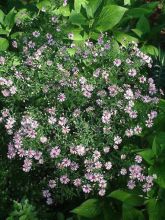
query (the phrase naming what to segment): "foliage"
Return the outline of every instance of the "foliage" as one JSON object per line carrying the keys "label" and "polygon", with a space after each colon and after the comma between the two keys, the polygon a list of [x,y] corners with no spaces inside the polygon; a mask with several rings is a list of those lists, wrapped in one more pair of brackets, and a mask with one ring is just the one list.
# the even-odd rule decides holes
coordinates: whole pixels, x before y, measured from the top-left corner
{"label": "foliage", "polygon": [[16,13],[14,7],[6,16],[2,10],[0,10],[0,35],[2,35],[6,37],[6,38],[5,38],[0,37],[0,51],[4,51],[5,50],[9,47],[9,43],[7,39],[6,39],[10,34],[14,26],[15,22],[15,17]]}
{"label": "foliage", "polygon": [[94,0],[92,1],[77,1],[68,1],[68,6],[62,6],[55,12],[64,16],[69,16],[68,22],[71,25],[67,26],[68,32],[72,32],[75,34],[82,35],[84,40],[88,38],[97,39],[100,33],[104,31],[108,31],[113,34],[113,35],[118,42],[124,45],[129,43],[133,41],[138,42],[141,44],[142,51],[150,54],[151,55],[158,56],[158,50],[155,46],[160,45],[156,43],[161,37],[161,31],[165,25],[164,22],[165,15],[163,7],[163,3],[159,2],[154,2],[144,3],[143,1],[138,4],[138,1],[125,1],[123,6],[123,2],[119,1]]}
{"label": "foliage", "polygon": [[36,216],[35,208],[30,204],[29,204],[28,200],[25,200],[20,203],[19,203],[15,201],[14,202],[13,209],[14,209],[11,213],[9,217],[8,216],[7,220],[37,220],[38,218]]}
{"label": "foliage", "polygon": [[[46,0],[8,0],[0,2],[0,129],[1,133],[0,142],[0,219],[81,220],[91,219],[96,220],[108,220],[112,219],[121,220],[161,220],[165,218],[164,210],[165,204],[165,177],[164,173],[165,163],[165,102],[162,98],[159,102],[159,91],[163,96],[165,67],[163,45],[165,10],[163,1],[107,0],[70,0],[66,1]],[[144,53],[152,55],[153,59]]]}
{"label": "foliage", "polygon": [[[19,158],[22,162],[22,168],[24,172],[34,171],[40,173],[38,180],[40,185],[44,187],[43,194],[48,204],[53,204],[53,196],[55,201],[71,198],[82,193],[86,195],[98,194],[100,196],[104,196],[112,182],[119,182],[124,179],[123,184],[131,189],[138,188],[143,192],[149,191],[153,185],[153,179],[149,182],[138,180],[138,175],[148,176],[147,170],[140,165],[142,158],[134,153],[137,147],[130,144],[130,139],[142,133],[143,129],[152,127],[154,119],[157,115],[157,103],[159,99],[159,93],[155,86],[154,82],[151,78],[147,79],[147,67],[151,67],[151,58],[139,51],[136,44],[130,45],[126,48],[116,46],[108,36],[101,35],[95,45],[91,41],[86,41],[85,45],[77,46],[70,42],[61,40],[60,24],[57,18],[52,17],[47,24],[47,28],[42,31],[35,30],[23,37],[23,42],[16,42],[17,49],[22,48],[19,53],[7,53],[0,57],[1,65],[1,100],[3,108],[1,110],[1,122],[4,126],[9,137],[8,154],[8,159]],[[67,37],[71,39],[75,36],[71,34]],[[134,179],[130,179],[135,171]],[[110,153],[111,158],[107,157]]]}
{"label": "foliage", "polygon": [[165,92],[165,52],[163,50],[159,49],[159,53],[158,57],[153,60],[153,66],[151,70],[151,75],[154,79],[156,83],[157,87],[162,88]]}
{"label": "foliage", "polygon": [[[139,219],[160,220],[164,219],[165,215],[164,213],[165,201],[164,197],[165,193],[164,175],[165,157],[164,153],[165,135],[165,128],[164,124],[165,120],[165,104],[164,100],[160,100],[160,114],[154,127],[153,128],[153,133],[148,136],[143,137],[147,140],[148,138],[148,144],[152,143],[152,146],[140,151],[139,153],[147,163],[149,167],[149,172],[153,172],[157,174],[156,184],[152,190],[144,197],[137,191],[132,192],[128,191],[124,191],[120,189],[113,191],[109,194],[108,199],[101,200],[97,199],[89,200],[86,201],[77,208],[72,211],[73,212],[80,216],[84,216],[90,219],[100,219],[104,220],[113,219],[119,219],[134,220]],[[92,215],[91,216],[92,210],[98,210]]]}

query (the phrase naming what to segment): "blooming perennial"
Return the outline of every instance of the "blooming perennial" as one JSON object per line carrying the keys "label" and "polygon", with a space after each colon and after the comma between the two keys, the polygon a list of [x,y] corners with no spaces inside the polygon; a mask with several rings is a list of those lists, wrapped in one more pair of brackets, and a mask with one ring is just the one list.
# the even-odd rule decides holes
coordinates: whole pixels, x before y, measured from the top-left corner
{"label": "blooming perennial", "polygon": [[[42,182],[38,184],[43,184],[43,196],[46,200],[47,204],[51,204],[61,196],[65,197],[68,191],[71,197],[77,193],[105,195],[112,182],[117,181],[125,176],[126,185],[131,190],[137,187],[146,192],[152,188],[154,177],[147,174],[141,156],[133,154],[135,147],[129,144],[133,137],[142,133],[144,129],[152,127],[157,114],[156,105],[159,101],[157,89],[152,78],[148,78],[147,71],[152,65],[152,61],[150,57],[140,51],[135,43],[126,47],[119,47],[117,52],[111,39],[106,35],[101,35],[95,44],[88,39],[84,45],[77,46],[71,42],[74,36],[72,32],[68,34],[68,41],[62,39],[58,22],[53,18],[49,24],[51,32],[35,30],[24,38],[22,43],[17,41],[19,52],[12,55],[7,53],[0,56],[1,73],[0,78],[0,100],[3,105],[1,110],[0,123],[6,130],[10,138],[7,155],[9,159],[19,158],[22,162],[22,171],[27,172],[33,171],[40,172],[48,167]],[[64,1],[65,6],[68,1]]]}

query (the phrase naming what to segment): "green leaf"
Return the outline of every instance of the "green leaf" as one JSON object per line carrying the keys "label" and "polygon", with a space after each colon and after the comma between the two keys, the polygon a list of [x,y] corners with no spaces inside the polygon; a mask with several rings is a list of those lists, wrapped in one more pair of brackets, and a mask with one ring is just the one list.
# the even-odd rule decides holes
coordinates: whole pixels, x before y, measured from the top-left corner
{"label": "green leaf", "polygon": [[67,51],[70,56],[74,56],[76,51],[75,48],[68,48]]}
{"label": "green leaf", "polygon": [[13,10],[12,8],[6,16],[5,15],[4,22],[5,26],[9,28],[10,29],[12,29],[15,23],[15,14],[16,16],[15,8],[13,8]]}
{"label": "green leaf", "polygon": [[143,52],[149,54],[149,55],[158,56],[158,52],[159,53],[157,48],[155,46],[151,45],[144,45],[141,49]]}
{"label": "green leaf", "polygon": [[21,63],[19,59],[15,57],[13,61],[13,66],[15,67],[20,65]]}
{"label": "green leaf", "polygon": [[45,9],[49,9],[47,8],[51,7],[51,2],[48,0],[44,0],[36,4],[36,5],[39,10],[42,10],[44,8]]}
{"label": "green leaf", "polygon": [[141,38],[143,34],[142,31],[141,31],[137,29],[131,29],[137,36]]}
{"label": "green leaf", "polygon": [[160,132],[155,136],[152,147],[153,152],[157,155],[161,154],[164,149],[165,151],[165,132]]}
{"label": "green leaf", "polygon": [[8,46],[9,48],[9,43],[7,39],[3,38],[0,38],[0,51],[4,51],[7,50]]}
{"label": "green leaf", "polygon": [[142,8],[131,8],[133,9],[129,9],[126,14],[126,16],[128,16],[130,18],[140,18],[142,16],[147,16],[152,14],[153,13],[152,9]]}
{"label": "green leaf", "polygon": [[130,35],[126,34],[125,33],[116,31],[117,32],[113,32],[114,36],[117,41],[123,45],[125,45],[125,46],[129,44],[129,43],[133,41],[136,42],[140,41],[136,38]]}
{"label": "green leaf", "polygon": [[[115,40],[117,39],[112,39],[112,49],[115,53],[116,51],[116,54],[120,53],[120,48],[119,43]],[[112,77],[112,76],[111,75],[111,77]],[[115,78],[116,78],[116,77],[115,76]]]}
{"label": "green leaf", "polygon": [[96,11],[102,2],[102,0],[91,0],[88,2],[88,6],[87,4],[85,8],[88,16],[89,17],[94,18],[94,15]]}
{"label": "green leaf", "polygon": [[65,17],[66,17],[70,16],[70,12],[69,5],[68,5],[64,7],[65,6],[58,7],[60,8],[54,10],[54,13],[57,15],[61,15]]}
{"label": "green leaf", "polygon": [[65,217],[63,213],[59,212],[57,214],[57,220],[65,220]]}
{"label": "green leaf", "polygon": [[79,215],[84,217],[91,218],[97,217],[97,216],[101,214],[101,210],[99,200],[95,199],[90,199],[88,200],[83,203],[78,207],[72,210],[71,212]]}
{"label": "green leaf", "polygon": [[3,24],[3,21],[5,16],[4,12],[0,9],[0,23]]}
{"label": "green leaf", "polygon": [[144,198],[137,195],[132,194],[131,196],[131,193],[129,197],[125,199],[124,203],[131,206],[136,206],[134,207],[138,206],[142,206],[144,203]]}
{"label": "green leaf", "polygon": [[96,24],[95,25],[96,29],[99,31],[106,31],[111,29],[120,22],[120,21],[127,10],[126,8],[116,5],[108,5],[104,7],[101,12],[98,19]]}
{"label": "green leaf", "polygon": [[11,40],[12,39],[16,39],[22,36],[23,32],[16,32],[10,35]]}
{"label": "green leaf", "polygon": [[150,31],[150,25],[148,20],[145,16],[141,16],[136,26],[136,29],[140,30],[143,34],[149,33]]}
{"label": "green leaf", "polygon": [[159,2],[160,1],[153,1],[155,2],[150,2],[142,5],[139,7],[144,8],[152,9],[152,10],[156,8],[158,6]]}
{"label": "green leaf", "polygon": [[158,184],[160,187],[165,188],[165,159],[164,162],[158,162],[153,165],[155,166],[152,166],[150,170],[152,174],[156,174],[157,175],[157,179],[155,180]]}
{"label": "green leaf", "polygon": [[122,209],[123,213],[123,217],[122,220],[145,220],[144,216],[142,212],[130,206],[128,206],[124,204]]}
{"label": "green leaf", "polygon": [[160,99],[159,103],[159,107],[164,110],[165,110],[165,100],[164,99]]}
{"label": "green leaf", "polygon": [[88,4],[88,0],[74,0],[74,8],[77,13],[80,12],[82,6],[85,8]]}
{"label": "green leaf", "polygon": [[109,197],[116,199],[124,203],[125,204],[132,206],[141,206],[144,202],[144,198],[137,195],[126,192],[122,190],[115,190],[117,191],[112,191],[114,192],[110,193]]}
{"label": "green leaf", "polygon": [[147,149],[138,153],[141,157],[142,155],[142,157],[149,165],[153,165],[154,163],[155,154],[154,153],[151,149]]}
{"label": "green leaf", "polygon": [[130,193],[126,192],[122,190],[117,190],[112,192],[107,196],[118,200],[119,200],[123,202],[130,197]]}
{"label": "green leaf", "polygon": [[84,24],[86,24],[86,18],[80,13],[78,13],[74,10],[73,9],[70,15],[69,20],[69,21],[73,24],[80,26]]}
{"label": "green leaf", "polygon": [[147,208],[149,219],[150,220],[163,220],[164,218],[164,211],[165,203],[163,201],[159,201],[153,198],[152,198],[148,200],[147,203]]}
{"label": "green leaf", "polygon": [[0,35],[8,35],[9,33],[10,32],[2,29],[0,29]]}
{"label": "green leaf", "polygon": [[124,5],[131,5],[131,0],[124,0]]}
{"label": "green leaf", "polygon": [[100,33],[96,32],[91,32],[90,34],[90,38],[95,40],[99,40],[98,39],[100,35]]}

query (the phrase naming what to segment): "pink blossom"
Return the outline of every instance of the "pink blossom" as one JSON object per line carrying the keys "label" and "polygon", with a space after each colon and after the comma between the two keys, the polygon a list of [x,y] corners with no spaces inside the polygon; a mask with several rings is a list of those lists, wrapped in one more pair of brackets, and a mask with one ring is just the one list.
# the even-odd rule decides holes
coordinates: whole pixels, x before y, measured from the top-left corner
{"label": "pink blossom", "polygon": [[1,93],[2,93],[4,97],[9,97],[11,95],[10,90],[6,89],[2,90]]}
{"label": "pink blossom", "polygon": [[88,194],[88,193],[92,192],[90,191],[92,190],[90,185],[88,183],[87,185],[83,185],[82,188],[83,192]]}
{"label": "pink blossom", "polygon": [[112,167],[112,163],[110,162],[106,162],[105,165],[106,170],[110,170]]}
{"label": "pink blossom", "polygon": [[71,181],[70,180],[67,175],[64,175],[60,177],[60,181],[61,183],[66,185],[67,184]]}
{"label": "pink blossom", "polygon": [[142,162],[142,157],[138,155],[135,157],[135,162],[140,163]]}
{"label": "pink blossom", "polygon": [[119,59],[115,59],[113,63],[115,66],[119,67],[121,64],[121,60]]}
{"label": "pink blossom", "polygon": [[50,152],[50,157],[52,158],[56,158],[60,155],[61,151],[59,147],[57,145],[56,147],[52,148]]}
{"label": "pink blossom", "polygon": [[118,136],[115,136],[114,139],[114,143],[117,144],[117,145],[122,143],[122,138]]}
{"label": "pink blossom", "polygon": [[66,99],[66,97],[64,93],[60,93],[57,98],[59,102],[64,102]]}
{"label": "pink blossom", "polygon": [[78,178],[74,180],[73,183],[76,187],[82,186],[81,185],[81,180],[82,179]]}
{"label": "pink blossom", "polygon": [[102,121],[103,123],[108,124],[110,122],[111,114],[109,111],[105,110],[104,112],[103,110]]}
{"label": "pink blossom", "polygon": [[56,187],[56,181],[54,180],[50,180],[48,185],[49,185],[50,188],[53,189]]}
{"label": "pink blossom", "polygon": [[133,77],[137,76],[135,75],[137,74],[136,69],[130,69],[128,73],[129,76]]}
{"label": "pink blossom", "polygon": [[127,185],[130,190],[131,188],[131,190],[135,188],[135,186],[136,186],[134,181],[132,180],[130,180]]}

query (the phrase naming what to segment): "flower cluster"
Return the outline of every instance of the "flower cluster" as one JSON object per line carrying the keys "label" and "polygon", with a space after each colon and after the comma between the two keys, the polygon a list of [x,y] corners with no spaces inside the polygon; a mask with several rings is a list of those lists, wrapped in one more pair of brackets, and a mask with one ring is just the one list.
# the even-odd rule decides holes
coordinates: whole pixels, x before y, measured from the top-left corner
{"label": "flower cluster", "polygon": [[[158,93],[153,80],[147,76],[147,69],[152,66],[152,59],[140,51],[135,43],[126,48],[122,47],[116,48],[109,37],[101,35],[95,44],[89,40],[81,47],[71,42],[74,34],[70,33],[67,41],[62,41],[60,35],[57,19],[52,17],[50,32],[35,30],[30,34],[23,38],[22,44],[17,42],[20,52],[14,59],[7,54],[0,57],[1,72],[0,83],[1,94],[0,98],[4,104],[1,114],[0,121],[4,126],[10,136],[10,142],[8,146],[8,159],[19,158],[22,162],[22,169],[25,173],[33,170],[42,172],[46,166],[47,170],[43,179],[44,184],[43,195],[49,205],[57,199],[58,194],[65,194],[65,190],[70,190],[71,194],[83,192],[85,194],[96,194],[104,196],[112,181],[118,181],[117,178],[126,178],[129,190],[139,186],[145,192],[150,190],[153,184],[154,176],[148,176],[147,171],[142,163],[142,158],[137,154],[134,160],[133,148],[129,144],[132,137],[141,134],[145,128],[151,128],[157,115],[156,106],[159,100]],[[64,1],[65,6],[68,1]]]}

